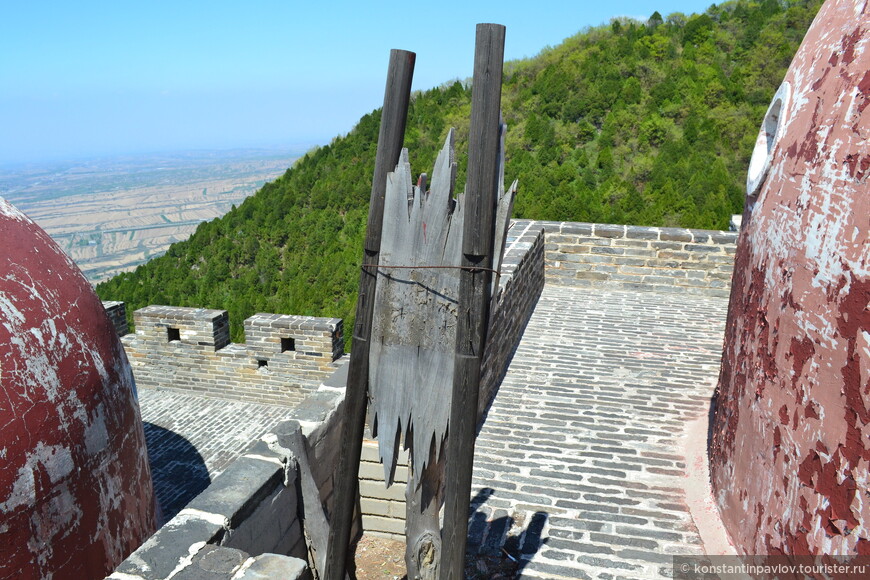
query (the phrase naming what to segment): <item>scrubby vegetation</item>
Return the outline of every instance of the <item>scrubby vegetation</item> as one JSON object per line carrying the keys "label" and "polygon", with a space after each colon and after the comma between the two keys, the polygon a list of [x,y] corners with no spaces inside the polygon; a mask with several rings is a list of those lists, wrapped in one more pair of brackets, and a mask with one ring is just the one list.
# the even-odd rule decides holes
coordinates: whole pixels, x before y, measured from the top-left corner
{"label": "scrubby vegetation", "polygon": [[[514,216],[526,218],[723,229],[732,213],[741,212],[746,169],[761,119],[822,0],[740,0],[712,6],[702,15],[654,14],[645,22],[620,20],[581,32],[531,59],[506,63],[502,102],[508,127],[506,179],[521,181]],[[129,312],[151,303],[226,309],[230,312],[233,340],[241,340],[243,319],[258,311],[340,317],[352,324],[380,113],[374,110],[346,135],[309,153],[283,175],[223,217],[201,225],[189,240],[173,245],[165,255],[97,286],[101,298],[126,301]],[[405,142],[414,171],[429,172],[449,128],[457,127],[460,164],[464,161],[472,92],[467,83],[455,82],[416,95],[411,104]],[[460,166],[459,184],[464,183],[464,166]]]}

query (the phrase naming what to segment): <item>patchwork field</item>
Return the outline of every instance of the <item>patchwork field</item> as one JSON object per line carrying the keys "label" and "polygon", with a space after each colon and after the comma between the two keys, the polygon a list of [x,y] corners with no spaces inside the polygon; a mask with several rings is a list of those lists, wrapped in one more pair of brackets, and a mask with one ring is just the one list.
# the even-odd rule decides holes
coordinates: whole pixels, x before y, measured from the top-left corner
{"label": "patchwork field", "polygon": [[264,183],[282,175],[298,156],[299,152],[246,150],[226,152],[203,152],[130,158],[121,158],[73,163],[0,169],[0,194],[33,219],[55,239],[79,266],[91,282],[95,283],[136,266],[164,253],[172,243],[186,239],[201,222],[219,217],[257,191]]}

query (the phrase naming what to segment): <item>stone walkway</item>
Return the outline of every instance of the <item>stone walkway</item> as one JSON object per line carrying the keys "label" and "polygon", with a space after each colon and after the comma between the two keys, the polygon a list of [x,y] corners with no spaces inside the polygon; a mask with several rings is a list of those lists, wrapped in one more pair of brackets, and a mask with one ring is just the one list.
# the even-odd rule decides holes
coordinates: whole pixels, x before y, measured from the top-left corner
{"label": "stone walkway", "polygon": [[[686,463],[683,438],[687,422],[707,414],[718,373],[727,300],[692,295],[560,287],[547,284],[477,441],[469,548],[477,557],[481,578],[493,577],[486,566],[509,557],[519,560],[521,578],[573,579],[669,578],[672,554],[701,554],[701,540],[686,504]],[[203,398],[168,389],[141,389],[139,396],[164,521],[179,511],[253,441],[292,412],[291,408]]]}
{"label": "stone walkway", "polygon": [[138,394],[149,454],[155,491],[162,511],[160,524],[170,519],[198,494],[254,441],[279,422],[287,418],[292,409],[288,407],[249,403],[196,396],[169,389],[140,389]]}
{"label": "stone walkway", "polygon": [[678,294],[570,288],[547,285],[477,441],[474,472],[470,550],[477,551],[484,568],[489,557],[508,554],[519,560],[522,578],[574,579],[671,578],[671,554],[701,554],[701,540],[686,505],[686,464],[683,437],[687,423],[708,413],[718,371],[728,300]]}

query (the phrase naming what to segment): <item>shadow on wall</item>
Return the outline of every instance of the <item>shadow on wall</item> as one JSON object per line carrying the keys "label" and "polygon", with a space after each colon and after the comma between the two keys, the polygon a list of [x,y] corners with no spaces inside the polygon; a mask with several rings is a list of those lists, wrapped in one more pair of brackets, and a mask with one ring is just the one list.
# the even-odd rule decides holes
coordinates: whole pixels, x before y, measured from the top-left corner
{"label": "shadow on wall", "polygon": [[468,542],[466,552],[465,579],[513,578],[518,577],[533,556],[548,540],[541,536],[549,515],[544,512],[535,512],[528,522],[518,521],[515,516],[505,515],[488,521],[487,515],[488,509],[484,508],[486,501],[496,492],[491,488],[481,488],[471,502],[469,522]]}
{"label": "shadow on wall", "polygon": [[190,501],[207,488],[211,481],[208,470],[202,457],[195,447],[185,438],[172,431],[148,422],[143,423],[150,464],[153,483],[158,509],[158,526],[161,526],[181,511]]}

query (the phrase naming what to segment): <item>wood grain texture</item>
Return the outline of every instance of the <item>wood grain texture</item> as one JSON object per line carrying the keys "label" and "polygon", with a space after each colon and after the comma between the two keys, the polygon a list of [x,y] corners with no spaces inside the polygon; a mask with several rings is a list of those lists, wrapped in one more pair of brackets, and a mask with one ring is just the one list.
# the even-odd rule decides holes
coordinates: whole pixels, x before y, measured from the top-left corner
{"label": "wood grain texture", "polygon": [[[358,473],[365,423],[368,375],[369,346],[376,279],[371,267],[361,269],[360,281],[347,385],[341,447],[335,482],[334,502],[325,572],[323,577],[329,580],[340,580],[345,575],[354,509],[358,501]],[[409,103],[415,59],[415,53],[392,49],[389,64],[376,160],[371,192],[368,225],[363,257],[363,264],[378,265],[382,225],[386,174],[389,168],[394,166],[401,153]]]}
{"label": "wood grain texture", "polygon": [[[422,451],[419,457],[424,460],[434,436],[440,448],[447,426],[449,408],[445,403],[449,400],[455,335],[458,270],[462,231],[462,205],[452,198],[457,165],[453,159],[453,131],[451,130],[436,161],[429,193],[411,185],[411,169],[405,151],[395,171],[388,176],[384,217],[384,227],[373,320],[370,360],[371,408],[387,483],[391,485],[399,437],[405,436],[407,446]],[[419,481],[425,462],[421,460],[414,465],[415,479]],[[428,266],[448,266],[455,267],[433,269]],[[407,433],[413,424],[413,440]],[[413,269],[396,268],[392,266],[413,266]]]}
{"label": "wood grain texture", "polygon": [[498,160],[503,156],[500,134],[500,107],[505,27],[494,24],[479,24],[477,28],[472,96],[471,124],[469,133],[468,204],[463,240],[459,295],[460,310],[458,319],[450,419],[449,462],[447,466],[442,560],[439,574],[442,579],[459,579],[463,577],[464,569],[471,481],[476,433],[481,366],[488,330],[492,284],[493,247],[496,236],[494,231],[500,172]]}
{"label": "wood grain texture", "polygon": [[[435,449],[434,460],[440,459],[448,427],[453,378],[464,214],[465,196],[453,197],[456,168],[453,130],[450,130],[436,161],[429,192],[412,184],[411,168],[405,151],[394,173],[388,174],[382,240],[373,318],[369,362],[370,407],[387,484],[392,484],[400,439],[412,450],[414,481],[422,481],[431,446]],[[496,228],[498,256],[496,267],[500,263],[516,189],[516,181],[508,191],[498,187],[498,217]],[[504,154],[499,159],[500,172],[503,176]],[[502,140],[507,126],[501,125]]]}

